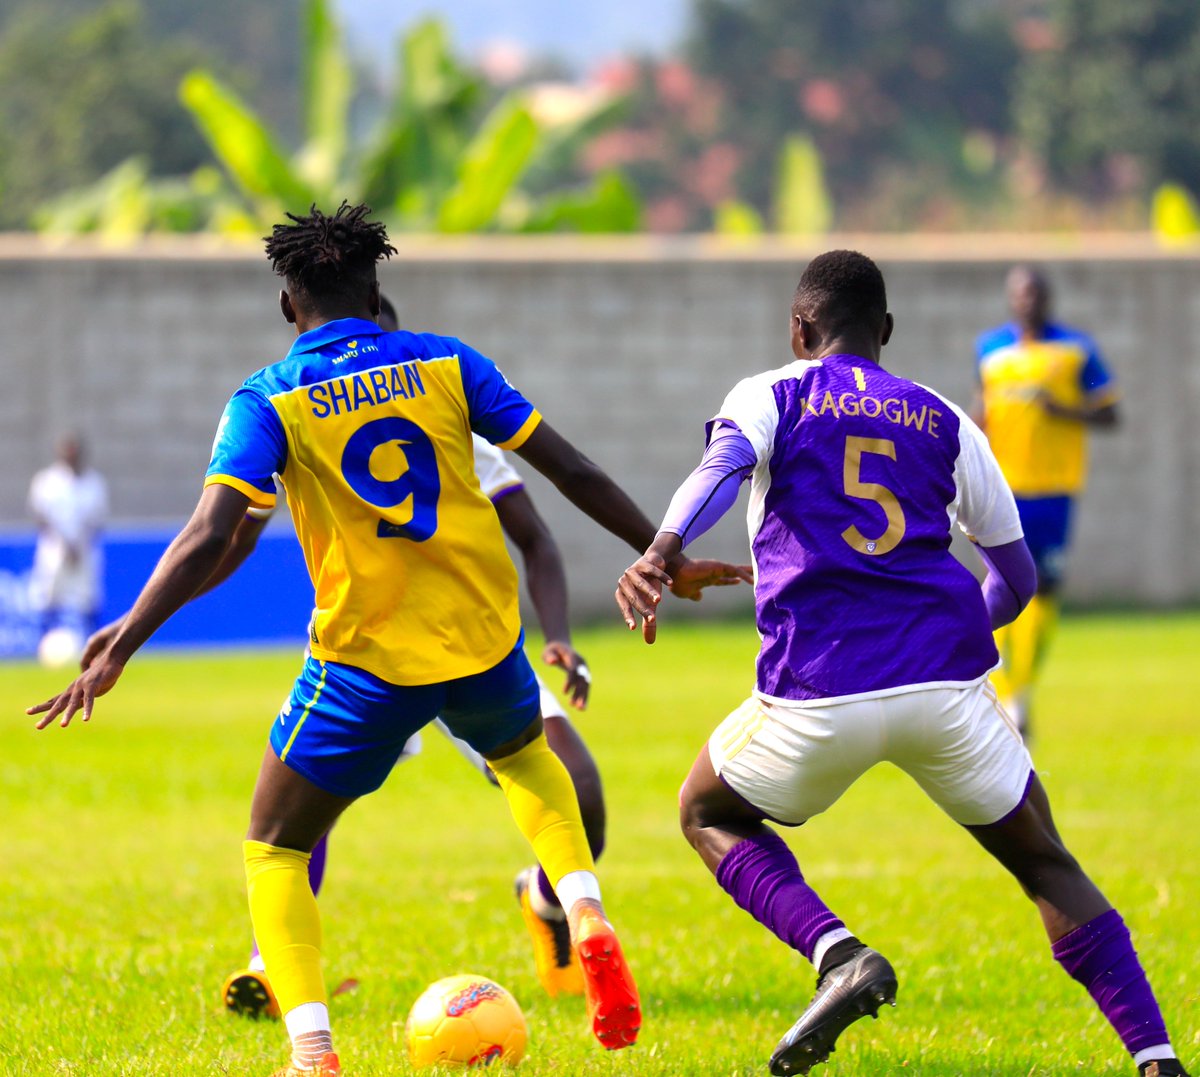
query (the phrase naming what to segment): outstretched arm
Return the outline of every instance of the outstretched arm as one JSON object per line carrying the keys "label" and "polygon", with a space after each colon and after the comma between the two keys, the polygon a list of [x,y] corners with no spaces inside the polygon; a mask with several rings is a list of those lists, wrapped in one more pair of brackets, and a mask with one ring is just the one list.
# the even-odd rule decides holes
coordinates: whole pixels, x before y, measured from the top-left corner
{"label": "outstretched arm", "polygon": [[638,550],[644,549],[653,539],[655,528],[634,502],[606,473],[543,420],[516,452],[552,482],[566,498],[603,527]]}
{"label": "outstretched arm", "polygon": [[565,689],[573,706],[581,710],[586,707],[590,684],[590,673],[582,657],[573,648],[568,620],[566,575],[559,547],[528,494],[521,488],[502,495],[494,504],[503,529],[520,551],[524,564],[526,585],[546,641],[542,657],[547,664],[561,666],[567,674]]}
{"label": "outstretched arm", "polygon": [[96,697],[105,694],[115,685],[131,655],[206,583],[225,556],[249,501],[246,495],[228,486],[216,484],[206,487],[190,520],[165,552],[127,617],[104,652],[60,694],[27,710],[28,714],[43,714],[36,727],[42,730],[61,714],[60,724],[66,727],[77,712],[82,711],[84,722],[90,719]]}
{"label": "outstretched arm", "polygon": [[[623,490],[596,465],[543,421],[516,452],[543,474],[574,504],[602,526],[627,542],[636,550],[645,550],[654,540],[656,528]],[[679,553],[667,563],[660,577],[661,584],[668,587],[679,597],[696,599],[705,586],[734,584],[748,578],[746,571],[738,566],[715,560],[688,558]]]}
{"label": "outstretched arm", "polygon": [[[751,474],[757,458],[749,441],[735,426],[719,423],[714,429],[700,464],[677,491],[669,507],[662,527],[642,557],[623,574],[615,596],[629,629],[635,628],[637,615],[643,617],[643,638],[650,644],[656,637],[656,606],[660,600],[664,567],[678,557],[686,543],[711,528],[734,504],[741,482]],[[740,577],[752,583],[754,579],[748,565],[737,570]]]}
{"label": "outstretched arm", "polygon": [[[224,557],[205,583],[191,597],[196,598],[211,591],[235,572],[253,552],[270,516],[269,512],[262,516],[253,515],[248,511],[239,523]],[[81,669],[86,671],[97,657],[104,652],[120,630],[128,617],[127,613],[98,629],[87,639],[80,663]]]}
{"label": "outstretched arm", "polygon": [[1088,402],[1075,406],[1061,403],[1050,393],[1043,391],[1038,394],[1038,401],[1044,410],[1053,417],[1078,422],[1097,429],[1114,429],[1120,424],[1120,414],[1117,403],[1110,399],[1095,403]]}

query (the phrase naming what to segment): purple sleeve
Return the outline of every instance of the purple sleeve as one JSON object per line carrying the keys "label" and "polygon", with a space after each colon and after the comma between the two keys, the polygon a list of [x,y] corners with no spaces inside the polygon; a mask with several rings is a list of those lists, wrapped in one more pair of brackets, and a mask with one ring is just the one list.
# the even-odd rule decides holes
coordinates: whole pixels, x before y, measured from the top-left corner
{"label": "purple sleeve", "polygon": [[989,571],[982,585],[985,602],[993,629],[1001,627],[1014,620],[1037,591],[1036,567],[1023,538],[1012,542],[990,547],[976,546]]}
{"label": "purple sleeve", "polygon": [[748,478],[758,460],[751,444],[738,428],[726,421],[715,424],[700,464],[676,491],[659,531],[678,534],[684,546],[713,526],[735,502],[741,482]]}

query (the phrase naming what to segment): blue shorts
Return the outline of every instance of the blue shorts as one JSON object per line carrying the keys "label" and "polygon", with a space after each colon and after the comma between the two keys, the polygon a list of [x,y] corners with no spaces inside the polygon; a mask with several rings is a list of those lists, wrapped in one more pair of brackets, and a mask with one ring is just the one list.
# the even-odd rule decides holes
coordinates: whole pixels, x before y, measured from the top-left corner
{"label": "blue shorts", "polygon": [[1064,572],[1074,498],[1067,496],[1033,498],[1017,498],[1016,503],[1026,542],[1036,565],[1039,589],[1053,589],[1061,582]]}
{"label": "blue shorts", "polygon": [[271,728],[270,743],[280,761],[322,789],[339,797],[357,797],[376,790],[392,771],[409,737],[439,715],[454,734],[485,755],[520,734],[539,714],[539,684],[523,649],[523,631],[512,652],[492,669],[467,677],[428,685],[397,686],[353,666],[308,657],[288,699]]}

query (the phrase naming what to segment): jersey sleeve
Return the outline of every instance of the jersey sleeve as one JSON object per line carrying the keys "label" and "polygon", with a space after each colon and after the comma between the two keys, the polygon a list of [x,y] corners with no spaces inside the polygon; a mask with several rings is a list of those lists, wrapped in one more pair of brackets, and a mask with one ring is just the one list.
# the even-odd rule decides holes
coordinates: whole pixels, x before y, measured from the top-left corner
{"label": "jersey sleeve", "polygon": [[752,377],[739,382],[728,394],[720,409],[706,427],[710,437],[716,424],[727,422],[739,430],[753,449],[758,462],[762,463],[771,457],[779,421],[779,411],[772,383],[762,378]]}
{"label": "jersey sleeve", "polygon": [[1114,379],[1104,363],[1094,342],[1089,338],[1084,338],[1087,355],[1080,372],[1080,386],[1086,396],[1094,403],[1102,403],[1115,400],[1120,396]]}
{"label": "jersey sleeve", "polygon": [[276,504],[276,489],[274,476],[284,470],[287,457],[286,436],[281,422],[273,406],[259,391],[242,386],[230,400],[220,421],[214,442],[212,456],[205,478],[205,487],[215,483],[231,486],[246,495],[254,507],[270,509]]}
{"label": "jersey sleeve", "polygon": [[524,488],[524,484],[518,472],[513,468],[505,452],[478,435],[473,435],[474,465],[477,478],[484,493],[493,502],[508,494]]}
{"label": "jersey sleeve", "polygon": [[1023,531],[1014,498],[984,433],[961,409],[951,404],[959,419],[959,453],[955,467],[955,480],[957,492],[957,521],[960,528],[968,537],[985,547],[1002,545],[1023,538]]}
{"label": "jersey sleeve", "polygon": [[515,449],[521,446],[541,421],[542,417],[528,400],[512,386],[492,361],[460,341],[453,339],[452,343],[459,358],[463,387],[467,402],[472,430],[501,449]]}

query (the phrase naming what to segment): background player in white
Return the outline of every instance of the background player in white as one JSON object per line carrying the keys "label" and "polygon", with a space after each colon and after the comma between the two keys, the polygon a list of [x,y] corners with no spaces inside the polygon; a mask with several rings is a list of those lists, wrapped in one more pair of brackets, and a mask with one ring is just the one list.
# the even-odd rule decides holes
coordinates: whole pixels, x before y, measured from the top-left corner
{"label": "background player in white", "polygon": [[[719,726],[697,759],[681,793],[681,823],[690,842],[736,903],[818,967],[817,995],[771,1055],[772,1074],[803,1074],[827,1057],[844,1028],[896,996],[897,978],[886,957],[860,943],[807,883],[790,849],[764,820],[797,826],[830,807],[862,773],[886,759],[902,769],[1009,870],[1038,908],[1056,959],[1092,996],[1146,1077],[1184,1074],[1122,919],[1062,845],[1045,794],[1014,724],[998,705],[987,678],[999,661],[991,630],[1012,620],[1037,589],[1014,500],[983,434],[960,409],[931,390],[886,372],[878,363],[893,327],[882,276],[873,261],[854,251],[821,254],[805,270],[793,300],[791,342],[797,362],[738,383],[713,420],[703,462],[675,496],[655,542],[623,576],[616,597],[631,630],[640,614],[648,642],[656,632],[655,610],[671,559],[733,504],[740,481],[752,477],[748,523],[755,560],[756,615],[762,640],[754,694]],[[990,571],[981,588],[948,551],[954,522],[977,542]]]}
{"label": "background player in white", "polygon": [[102,602],[103,558],[99,537],[109,509],[106,484],[98,470],[87,466],[85,446],[77,435],[65,435],[57,445],[55,462],[33,475],[27,504],[39,530],[31,579],[31,602],[40,619],[39,632],[43,637],[57,626],[75,632],[77,641],[94,628]]}

